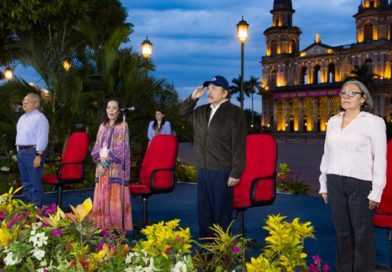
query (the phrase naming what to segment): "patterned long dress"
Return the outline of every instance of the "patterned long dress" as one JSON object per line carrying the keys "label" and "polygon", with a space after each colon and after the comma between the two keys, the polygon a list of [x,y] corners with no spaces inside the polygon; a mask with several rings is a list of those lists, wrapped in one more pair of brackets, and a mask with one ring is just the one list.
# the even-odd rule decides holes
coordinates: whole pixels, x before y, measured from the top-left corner
{"label": "patterned long dress", "polygon": [[[97,165],[100,161],[101,150],[106,148],[108,151],[108,159],[110,163],[104,174],[100,176],[96,173],[96,184],[94,194],[92,218],[98,228],[122,229],[122,192],[124,201],[124,230],[133,230],[132,217],[132,211],[129,191],[130,169],[130,158],[129,135],[127,122],[124,126],[121,123],[111,127],[101,124],[99,129],[94,147],[91,153],[93,160]],[[125,172],[122,165],[125,161]]]}

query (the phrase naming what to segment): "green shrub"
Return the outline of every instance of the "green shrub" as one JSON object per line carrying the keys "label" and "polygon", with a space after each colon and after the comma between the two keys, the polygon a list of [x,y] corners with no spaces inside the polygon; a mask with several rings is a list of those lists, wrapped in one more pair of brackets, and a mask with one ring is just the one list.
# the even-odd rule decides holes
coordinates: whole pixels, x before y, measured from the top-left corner
{"label": "green shrub", "polygon": [[176,180],[180,181],[189,182],[196,182],[197,178],[197,168],[193,165],[185,162],[177,161],[176,170],[176,174],[175,172],[176,178]]}
{"label": "green shrub", "polygon": [[288,166],[286,163],[280,163],[279,166],[279,171],[277,174],[277,185],[278,191],[291,193],[303,195],[307,195],[309,188],[309,186],[302,181],[299,180],[299,174],[294,173]]}

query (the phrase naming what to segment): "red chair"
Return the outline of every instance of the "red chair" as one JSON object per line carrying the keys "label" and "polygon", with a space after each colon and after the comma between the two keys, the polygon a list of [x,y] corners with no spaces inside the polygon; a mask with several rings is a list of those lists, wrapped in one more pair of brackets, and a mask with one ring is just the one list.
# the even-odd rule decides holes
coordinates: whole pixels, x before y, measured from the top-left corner
{"label": "red chair", "polygon": [[172,135],[156,135],[151,141],[144,156],[141,168],[139,181],[136,183],[131,182],[129,186],[131,196],[132,195],[136,195],[141,197],[142,201],[143,212],[142,225],[146,225],[148,222],[148,198],[154,194],[171,192],[174,188],[175,183],[174,174],[178,150],[178,140],[176,136]]}
{"label": "red chair", "polygon": [[243,236],[244,234],[244,212],[250,207],[273,204],[276,194],[276,183],[277,145],[273,136],[268,134],[253,134],[247,136],[246,147],[246,164],[245,169],[240,178],[240,182],[234,187],[233,207],[236,211],[236,218],[239,218],[239,230]]}
{"label": "red chair", "polygon": [[42,178],[43,183],[46,184],[53,185],[55,190],[58,192],[57,197],[57,205],[62,208],[62,198],[63,186],[67,184],[83,182],[85,173],[85,167],[84,162],[86,158],[88,150],[89,136],[84,132],[74,132],[69,138],[65,146],[57,173],[44,176]]}
{"label": "red chair", "polygon": [[389,267],[392,267],[392,140],[390,140],[387,145],[387,169],[386,173],[387,177],[386,178],[387,182],[382,195],[381,201],[379,207],[375,210],[374,221],[374,226],[379,228],[383,228],[387,230],[387,239],[390,243],[391,248],[390,251],[390,260]]}

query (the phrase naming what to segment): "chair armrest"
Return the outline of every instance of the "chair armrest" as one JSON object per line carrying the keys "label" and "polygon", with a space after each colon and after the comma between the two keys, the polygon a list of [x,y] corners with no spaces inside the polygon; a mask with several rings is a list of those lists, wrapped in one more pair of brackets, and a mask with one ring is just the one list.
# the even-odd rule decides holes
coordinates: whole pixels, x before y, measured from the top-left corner
{"label": "chair armrest", "polygon": [[[173,168],[159,168],[155,169],[151,172],[149,184],[151,189],[151,192],[169,192],[173,190],[175,181],[174,179],[175,179],[174,175],[175,167],[171,167]],[[155,175],[159,172],[165,172],[165,171],[169,172],[173,172],[172,185],[171,184],[170,188],[164,189],[155,189],[154,186],[154,181]]]}
{"label": "chair armrest", "polygon": [[[266,205],[273,203],[275,199],[276,195],[276,172],[274,172],[271,176],[259,177],[257,177],[252,180],[250,200],[253,206]],[[258,183],[266,180],[270,180],[271,179],[273,180],[272,199],[267,201],[259,201],[255,200],[255,193]]]}

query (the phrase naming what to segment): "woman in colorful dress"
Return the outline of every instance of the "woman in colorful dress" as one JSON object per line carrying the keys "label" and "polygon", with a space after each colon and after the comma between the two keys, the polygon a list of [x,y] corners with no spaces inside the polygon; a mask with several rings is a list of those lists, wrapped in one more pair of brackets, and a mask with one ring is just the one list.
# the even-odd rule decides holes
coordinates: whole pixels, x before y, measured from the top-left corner
{"label": "woman in colorful dress", "polygon": [[96,164],[96,184],[94,194],[92,218],[98,228],[121,229],[129,231],[133,229],[131,204],[128,184],[130,179],[130,153],[128,124],[122,120],[121,107],[119,100],[111,97],[105,104],[105,110],[103,120],[99,128],[95,144],[91,154],[93,159]]}
{"label": "woman in colorful dress", "polygon": [[159,134],[172,134],[172,131],[170,122],[165,119],[165,116],[161,110],[156,110],[155,113],[155,120],[151,121],[150,121],[147,134],[149,141],[151,141],[153,137]]}

